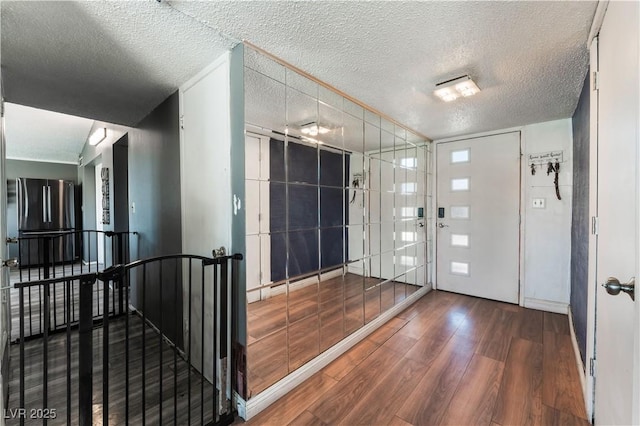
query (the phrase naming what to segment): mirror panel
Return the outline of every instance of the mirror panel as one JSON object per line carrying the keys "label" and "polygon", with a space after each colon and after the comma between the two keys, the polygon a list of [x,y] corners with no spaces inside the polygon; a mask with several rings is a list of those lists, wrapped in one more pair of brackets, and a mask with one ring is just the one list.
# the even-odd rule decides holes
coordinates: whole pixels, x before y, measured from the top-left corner
{"label": "mirror panel", "polygon": [[431,190],[430,145],[422,138],[299,73],[245,47],[245,115],[246,119],[245,188],[247,323],[247,370],[250,395],[257,394],[379,316],[430,281],[432,249],[428,223],[434,217]]}

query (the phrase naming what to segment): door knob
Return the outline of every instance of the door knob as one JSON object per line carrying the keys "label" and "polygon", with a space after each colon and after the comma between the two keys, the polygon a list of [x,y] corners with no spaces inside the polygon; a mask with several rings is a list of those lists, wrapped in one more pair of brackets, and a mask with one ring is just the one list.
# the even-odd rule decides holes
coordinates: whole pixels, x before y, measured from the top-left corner
{"label": "door knob", "polygon": [[440,228],[444,228],[450,226],[442,223],[439,223],[436,225]]}
{"label": "door knob", "polygon": [[611,277],[608,278],[606,283],[602,284],[602,285],[606,290],[608,294],[613,295],[618,295],[621,291],[628,294],[634,301],[635,299],[635,277],[630,280],[628,284],[621,284],[617,278]]}
{"label": "door knob", "polygon": [[4,267],[17,267],[19,264],[17,258],[13,258],[11,259],[3,260],[1,266]]}

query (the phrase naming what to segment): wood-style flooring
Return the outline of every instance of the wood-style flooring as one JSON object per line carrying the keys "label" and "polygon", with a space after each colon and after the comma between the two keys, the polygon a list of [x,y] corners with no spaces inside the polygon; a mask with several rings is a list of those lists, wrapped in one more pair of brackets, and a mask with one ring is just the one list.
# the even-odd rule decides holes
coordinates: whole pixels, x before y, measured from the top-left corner
{"label": "wood-style flooring", "polygon": [[260,301],[248,304],[248,349],[247,353],[248,389],[250,395],[255,395],[307,362],[378,316],[416,291],[419,287],[398,282],[382,280],[350,273],[345,275],[302,287],[292,287],[289,291]]}
{"label": "wood-style flooring", "polygon": [[[214,386],[179,356],[174,356],[174,350],[154,329],[144,324],[138,315],[130,313],[129,318],[128,384],[129,392],[125,387],[127,372],[125,338],[126,322],[123,316],[110,320],[109,335],[109,423],[115,425],[126,424],[126,401],[129,405],[129,424],[136,425],[179,424],[208,424],[214,417]],[[67,424],[67,402],[71,401],[70,424],[78,424],[78,330],[72,330],[70,334],[71,358],[67,357],[67,333],[53,334],[48,341],[47,368],[48,380],[46,405],[43,398],[44,356],[44,338],[25,341],[25,410],[48,408],[55,411],[56,420],[50,420],[48,424]],[[103,328],[95,328],[92,335],[93,349],[93,424],[102,424],[103,408]],[[11,344],[10,349],[9,399],[6,408],[13,410],[20,408],[20,344]],[[19,418],[13,418],[5,413],[7,426],[19,424]],[[25,424],[42,424],[42,420],[27,418]],[[145,335],[145,353],[143,358],[142,346],[143,330]],[[71,388],[71,398],[67,397],[67,384]],[[66,376],[70,372],[70,383]]]}
{"label": "wood-style flooring", "polygon": [[570,336],[567,316],[522,308],[518,306],[439,291],[432,291],[351,349],[247,423],[254,425],[454,425],[587,425],[579,377]]}

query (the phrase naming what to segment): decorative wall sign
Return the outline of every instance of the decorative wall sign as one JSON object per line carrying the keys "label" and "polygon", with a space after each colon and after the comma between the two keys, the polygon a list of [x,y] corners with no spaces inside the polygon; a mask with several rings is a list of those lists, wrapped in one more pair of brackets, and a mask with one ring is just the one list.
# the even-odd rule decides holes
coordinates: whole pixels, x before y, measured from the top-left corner
{"label": "decorative wall sign", "polygon": [[558,162],[561,163],[563,162],[563,151],[549,151],[551,152],[537,153],[533,154],[529,154],[529,164],[542,164],[547,165],[549,162],[554,163]]}
{"label": "decorative wall sign", "polygon": [[102,192],[102,224],[110,224],[110,208],[109,179],[109,169],[105,167],[101,168]]}

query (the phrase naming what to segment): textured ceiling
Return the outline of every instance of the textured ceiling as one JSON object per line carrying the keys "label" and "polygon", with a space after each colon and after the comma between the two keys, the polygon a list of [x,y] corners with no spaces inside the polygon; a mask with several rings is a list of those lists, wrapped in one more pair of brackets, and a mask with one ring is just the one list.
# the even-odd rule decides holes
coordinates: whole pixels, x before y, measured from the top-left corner
{"label": "textured ceiling", "polygon": [[93,125],[93,120],[7,103],[5,113],[7,152],[7,158],[67,163],[77,163],[79,155]]}
{"label": "textured ceiling", "polygon": [[1,6],[2,32],[1,36],[2,70],[6,99],[11,102],[86,117],[128,125],[136,124],[179,86],[236,43],[166,5],[153,1],[102,2],[98,1],[2,1]]}
{"label": "textured ceiling", "polygon": [[[2,2],[2,67],[8,101],[130,125],[135,124],[158,103],[217,56],[244,38],[433,139],[569,117],[573,114],[587,68],[588,53],[586,42],[596,2],[483,2],[323,1],[305,2],[237,1],[227,2],[134,1],[123,2]],[[445,104],[432,95],[435,83],[468,72],[483,90],[479,95]]]}

